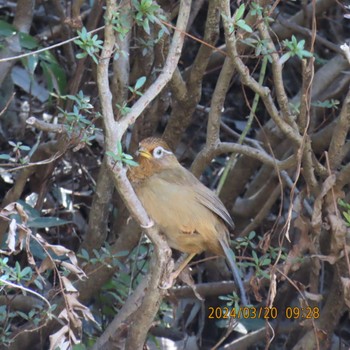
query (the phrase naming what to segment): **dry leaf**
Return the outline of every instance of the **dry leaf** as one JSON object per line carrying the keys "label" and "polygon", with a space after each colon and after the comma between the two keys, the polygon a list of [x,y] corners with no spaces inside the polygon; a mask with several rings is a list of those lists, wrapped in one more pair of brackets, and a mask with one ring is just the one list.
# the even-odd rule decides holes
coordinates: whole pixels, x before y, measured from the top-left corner
{"label": "dry leaf", "polygon": [[50,345],[49,350],[56,350],[57,348],[61,350],[62,349],[68,349],[67,345],[67,341],[69,346],[69,342],[67,337],[66,334],[68,334],[69,330],[69,329],[68,325],[65,325],[58,331],[50,336]]}
{"label": "dry leaf", "polygon": [[29,245],[30,240],[30,236],[28,234],[26,241],[26,251],[27,255],[28,263],[33,266],[36,266],[36,263],[33,255],[30,250],[30,243]]}
{"label": "dry leaf", "polygon": [[46,242],[42,244],[47,248],[51,250],[57,255],[59,256],[66,255],[72,251],[68,249],[63,246],[59,245],[51,245]]}
{"label": "dry leaf", "polygon": [[17,227],[18,233],[18,241],[17,248],[18,250],[22,250],[24,246],[24,241],[29,237],[30,239],[31,230],[28,228],[22,225],[18,225]]}
{"label": "dry leaf", "polygon": [[259,278],[255,276],[254,276],[250,279],[249,284],[250,286],[253,291],[255,299],[259,302],[261,302],[263,299],[259,292],[261,282],[260,284],[260,282]]}
{"label": "dry leaf", "polygon": [[59,319],[63,319],[64,320],[69,321],[68,314],[67,315],[67,310],[65,307],[60,313],[58,316]]}
{"label": "dry leaf", "polygon": [[79,268],[79,267],[64,261],[59,264],[68,270],[73,273],[81,280],[84,278],[88,278],[87,277],[83,270]]}
{"label": "dry leaf", "polygon": [[80,311],[85,319],[91,321],[95,322],[97,324],[96,320],[95,320],[93,315],[87,307],[78,301],[80,300],[77,299],[78,295],[76,294],[72,295],[71,293],[69,302],[71,307],[75,310]]}
{"label": "dry leaf", "polygon": [[276,275],[273,271],[271,274],[270,292],[269,295],[269,299],[268,304],[271,309],[273,305],[273,303],[277,293],[277,288]]}
{"label": "dry leaf", "polygon": [[17,214],[16,205],[16,203],[14,202],[9,204],[5,207],[5,208],[1,210],[1,214],[7,217],[14,214]]}
{"label": "dry leaf", "polygon": [[49,269],[53,269],[54,267],[54,265],[51,258],[47,256],[42,262],[38,270],[37,269],[38,274],[44,273],[45,271]]}
{"label": "dry leaf", "polygon": [[73,293],[78,292],[77,289],[76,289],[68,278],[64,276],[61,276],[61,279],[65,288],[66,291],[70,293]]}
{"label": "dry leaf", "polygon": [[28,216],[26,212],[24,210],[23,206],[21,204],[17,203],[15,203],[15,207],[22,221],[22,224],[26,225],[28,221]]}
{"label": "dry leaf", "polygon": [[17,224],[15,219],[12,219],[9,226],[8,236],[6,242],[7,245],[10,252],[11,253],[15,251],[16,241],[16,232]]}

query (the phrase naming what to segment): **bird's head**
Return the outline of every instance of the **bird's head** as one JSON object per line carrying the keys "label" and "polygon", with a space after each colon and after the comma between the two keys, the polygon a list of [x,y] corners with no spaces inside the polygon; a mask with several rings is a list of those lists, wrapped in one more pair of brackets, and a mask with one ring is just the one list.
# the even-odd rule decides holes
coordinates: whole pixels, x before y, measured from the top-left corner
{"label": "bird's head", "polygon": [[172,168],[180,165],[177,160],[170,148],[165,141],[159,138],[152,137],[142,140],[139,144],[138,149],[136,153],[136,159],[139,165],[130,169],[128,173],[131,181],[136,182],[142,181],[146,178],[151,176],[156,173],[163,171],[161,170]]}

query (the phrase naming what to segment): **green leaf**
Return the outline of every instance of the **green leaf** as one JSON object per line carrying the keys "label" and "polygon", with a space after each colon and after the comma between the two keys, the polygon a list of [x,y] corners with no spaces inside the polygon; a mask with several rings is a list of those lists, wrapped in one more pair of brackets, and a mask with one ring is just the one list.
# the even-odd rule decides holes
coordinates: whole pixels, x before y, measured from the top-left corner
{"label": "green leaf", "polygon": [[6,154],[0,154],[0,159],[7,160],[8,160],[12,157],[10,155]]}
{"label": "green leaf", "polygon": [[150,34],[150,30],[149,21],[146,17],[146,20],[145,18],[142,24],[142,26],[145,31],[149,36]]}
{"label": "green leaf", "polygon": [[34,208],[26,202],[25,201],[20,199],[17,202],[22,205],[23,208],[28,215],[30,220],[34,218],[40,217],[40,212]]}
{"label": "green leaf", "polygon": [[48,62],[41,61],[40,64],[43,70],[47,85],[48,85],[48,90],[51,92],[56,91],[59,95],[63,95],[66,93],[67,87],[67,78],[64,70],[57,62],[53,62],[47,61]]}
{"label": "green leaf", "polygon": [[37,278],[33,281],[34,283],[37,287],[38,288],[41,290],[43,289],[43,284],[42,286],[41,280],[38,279],[40,278]]}
{"label": "green leaf", "polygon": [[347,222],[350,223],[350,213],[348,212],[343,212],[343,214]]}
{"label": "green leaf", "polygon": [[146,81],[146,77],[144,76],[140,77],[136,82],[135,86],[135,90],[139,90],[145,83]]}
{"label": "green leaf", "polygon": [[284,64],[291,56],[292,55],[291,52],[288,52],[286,53],[280,57],[279,62],[280,60],[280,64]]}
{"label": "green leaf", "polygon": [[139,165],[136,161],[127,159],[122,160],[125,161],[123,162],[131,166],[137,166]]}
{"label": "green leaf", "polygon": [[310,52],[306,50],[302,50],[300,54],[301,54],[301,58],[306,57],[313,57],[313,54]]}
{"label": "green leaf", "polygon": [[114,152],[108,151],[104,153],[110,157],[115,160],[115,158],[116,154]]}
{"label": "green leaf", "polygon": [[113,253],[113,257],[124,257],[129,255],[129,251],[125,250],[126,251],[121,251],[114,254]]}
{"label": "green leaf", "polygon": [[21,267],[18,261],[16,261],[15,265],[16,275],[19,276],[20,276],[21,268]]}
{"label": "green leaf", "polygon": [[133,159],[133,157],[131,155],[123,153],[122,155],[124,159]]}
{"label": "green leaf", "polygon": [[256,264],[258,265],[259,261],[258,257],[255,251],[253,249],[252,254],[252,256],[255,263]]}
{"label": "green leaf", "polygon": [[3,36],[7,37],[10,36],[15,35],[17,32],[16,28],[12,25],[5,21],[1,20],[0,21],[0,35]]}
{"label": "green leaf", "polygon": [[252,28],[248,25],[246,24],[244,20],[240,20],[237,22],[237,26],[249,33],[252,33],[253,32]]}
{"label": "green leaf", "polygon": [[262,270],[260,272],[262,276],[269,280],[270,279],[270,275],[266,272]]}
{"label": "green leaf", "polygon": [[123,153],[122,148],[122,144],[119,140],[117,143],[117,151],[118,155],[122,155]]}
{"label": "green leaf", "polygon": [[31,267],[28,266],[26,267],[22,270],[20,274],[21,276],[21,278],[23,278],[28,275],[29,275],[29,278],[32,274],[32,272],[33,272]]}
{"label": "green leaf", "polygon": [[272,264],[271,263],[271,259],[267,258],[266,258],[262,261],[261,266],[264,266]]}
{"label": "green leaf", "polygon": [[241,4],[239,8],[236,11],[234,17],[236,21],[240,20],[242,17],[244,13],[245,9],[245,5],[243,4]]}
{"label": "green leaf", "polygon": [[350,209],[350,204],[341,199],[339,199],[338,202],[339,205],[345,208]]}
{"label": "green leaf", "polygon": [[39,61],[39,56],[36,54],[34,54],[23,58],[22,61],[25,67],[29,72],[32,76],[33,75],[35,71]]}
{"label": "green leaf", "polygon": [[86,53],[88,52],[84,52],[76,54],[76,57],[79,59],[85,58],[88,54]]}
{"label": "green leaf", "polygon": [[81,251],[81,256],[86,260],[90,259],[89,258],[89,255],[86,249],[83,248]]}
{"label": "green leaf", "polygon": [[248,239],[251,240],[256,236],[256,232],[255,231],[251,231],[248,236]]}
{"label": "green leaf", "polygon": [[38,48],[38,40],[32,36],[26,33],[20,32],[19,35],[19,40],[21,47],[26,48],[24,49],[32,50]]}
{"label": "green leaf", "polygon": [[18,311],[16,312],[17,314],[18,315],[24,319],[27,320],[29,319],[28,315],[21,311]]}
{"label": "green leaf", "polygon": [[28,227],[31,228],[41,228],[54,227],[64,225],[71,223],[70,221],[65,220],[55,217],[38,217],[28,222]]}

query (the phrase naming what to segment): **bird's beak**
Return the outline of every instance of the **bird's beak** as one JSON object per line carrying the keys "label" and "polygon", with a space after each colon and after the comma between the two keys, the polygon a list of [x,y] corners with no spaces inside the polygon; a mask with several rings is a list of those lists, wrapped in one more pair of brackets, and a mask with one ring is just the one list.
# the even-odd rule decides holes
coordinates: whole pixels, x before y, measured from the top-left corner
{"label": "bird's beak", "polygon": [[147,159],[151,159],[152,158],[152,154],[147,150],[144,148],[140,147],[138,150],[138,154]]}

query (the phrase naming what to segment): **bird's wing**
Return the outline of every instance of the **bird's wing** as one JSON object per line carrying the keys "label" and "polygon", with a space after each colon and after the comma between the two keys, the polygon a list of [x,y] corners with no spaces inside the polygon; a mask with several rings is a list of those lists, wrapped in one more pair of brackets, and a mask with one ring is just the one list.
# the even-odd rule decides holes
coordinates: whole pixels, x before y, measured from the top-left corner
{"label": "bird's wing", "polygon": [[213,212],[221,218],[225,222],[231,227],[234,228],[234,224],[232,219],[230,215],[225,207],[217,195],[212,191],[205,186],[191,173],[186,169],[182,167],[178,167],[169,169],[164,169],[156,176],[162,178],[162,180],[170,183],[171,184],[175,183],[183,187],[187,187],[195,189],[196,197],[199,203]]}

